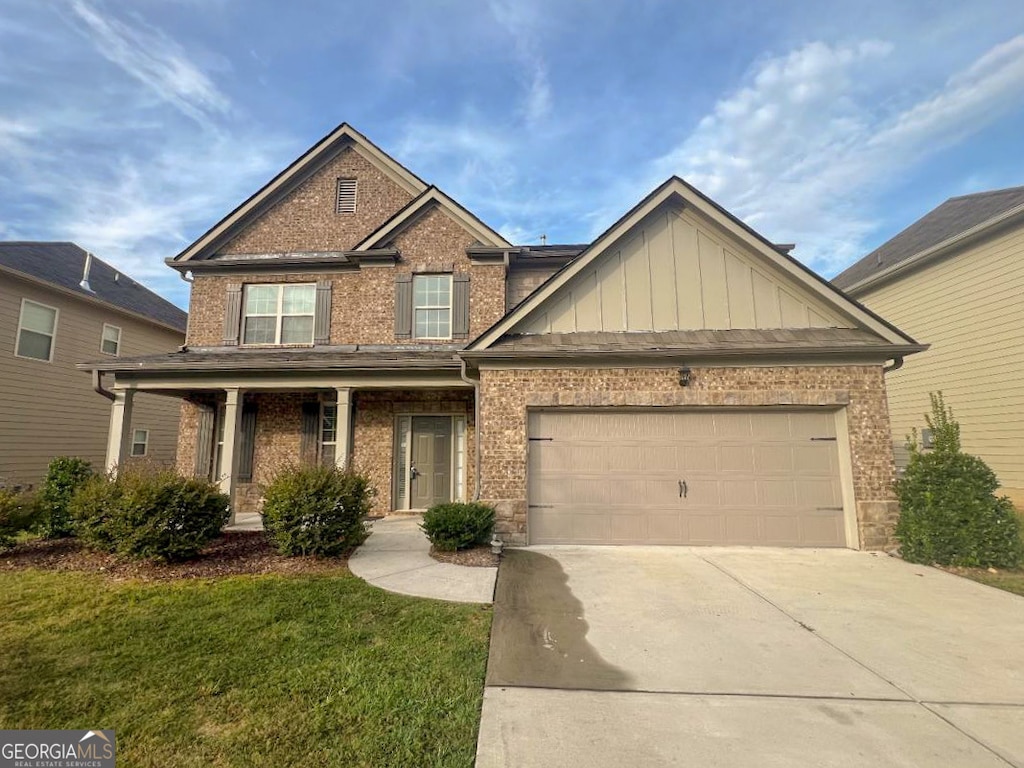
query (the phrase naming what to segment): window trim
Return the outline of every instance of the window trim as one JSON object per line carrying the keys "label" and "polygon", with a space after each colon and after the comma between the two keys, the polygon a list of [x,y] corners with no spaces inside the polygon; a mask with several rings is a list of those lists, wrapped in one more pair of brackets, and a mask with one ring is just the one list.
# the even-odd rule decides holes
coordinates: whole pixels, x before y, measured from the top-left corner
{"label": "window trim", "polygon": [[[58,307],[45,304],[22,296],[19,312],[18,324],[15,339],[15,344],[14,355],[18,358],[37,362],[52,363],[55,355],[56,337],[59,321],[59,317],[60,311]],[[21,334],[23,327],[23,322],[24,310],[26,303],[32,304],[54,311],[53,333],[49,335],[51,340],[48,359],[44,359],[19,353]],[[36,333],[42,332],[29,330],[29,332]]]}
{"label": "window trim", "polygon": [[[108,323],[103,323],[100,342],[100,353],[110,356],[119,357],[120,353],[120,349],[122,332],[122,328]],[[113,329],[117,331],[116,348],[116,352],[108,352],[104,350],[105,336],[108,328]]]}
{"label": "window trim", "polygon": [[[241,318],[239,338],[240,346],[251,347],[309,347],[314,346],[316,335],[316,283],[294,282],[268,283],[248,283],[243,285],[241,304]],[[277,295],[276,314],[248,314],[247,309],[247,295],[250,287],[276,287],[278,291]],[[305,287],[311,289],[313,300],[313,308],[311,313],[283,315],[284,287]],[[251,317],[257,318],[270,317],[276,318],[274,342],[246,342],[246,320]],[[308,317],[312,319],[310,338],[308,342],[282,342],[281,339],[284,317],[294,318],[299,317]]]}
{"label": "window trim", "polygon": [[[439,341],[452,339],[452,323],[454,311],[453,303],[454,299],[454,274],[449,272],[439,272],[435,273],[421,273],[413,275],[411,290],[411,338],[415,340]],[[449,297],[447,305],[417,305],[416,300],[416,282],[418,278],[427,278],[430,277],[446,277],[448,281],[448,293]],[[449,332],[447,336],[419,336],[416,332],[416,326],[417,310],[438,310],[447,308]]]}
{"label": "window trim", "polygon": [[[132,440],[129,455],[130,458],[142,458],[148,456],[148,448],[150,433],[149,428],[133,428],[132,433]],[[143,449],[142,453],[136,453],[135,449],[137,445],[142,445]],[[139,432],[145,435],[144,440],[140,441],[136,439]]]}

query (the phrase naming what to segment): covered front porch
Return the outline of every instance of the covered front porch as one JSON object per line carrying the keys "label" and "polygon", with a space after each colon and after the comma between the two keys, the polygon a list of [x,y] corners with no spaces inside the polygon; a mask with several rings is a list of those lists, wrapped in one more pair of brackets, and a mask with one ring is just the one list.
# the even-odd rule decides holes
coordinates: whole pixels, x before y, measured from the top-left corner
{"label": "covered front porch", "polygon": [[[131,458],[132,405],[138,392],[150,392],[179,398],[182,402],[176,464],[179,473],[213,479],[231,499],[231,525],[243,528],[258,527],[263,489],[282,467],[292,464],[332,465],[364,474],[376,489],[373,513],[384,514],[422,511],[435,503],[472,498],[475,461],[475,386],[462,377],[458,362],[449,357],[410,368],[407,360],[390,359],[386,367],[322,371],[211,371],[208,366],[193,365],[187,370],[117,370],[108,392],[112,399],[107,465],[113,471]],[[239,352],[215,356],[240,361],[250,356]]]}

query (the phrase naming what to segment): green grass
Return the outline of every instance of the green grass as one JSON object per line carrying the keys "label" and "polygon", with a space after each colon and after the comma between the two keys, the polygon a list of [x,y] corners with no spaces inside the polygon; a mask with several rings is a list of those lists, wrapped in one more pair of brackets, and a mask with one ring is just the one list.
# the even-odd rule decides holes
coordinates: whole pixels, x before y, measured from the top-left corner
{"label": "green grass", "polygon": [[997,573],[991,573],[984,569],[963,569],[954,570],[959,575],[1024,597],[1024,570],[1018,569],[1005,571],[1000,569]]}
{"label": "green grass", "polygon": [[119,766],[335,765],[340,766],[472,766],[479,720],[491,614],[489,608],[405,598],[376,590],[351,575],[294,577],[266,576],[157,583],[115,582],[102,576],[32,571],[0,573],[0,722],[6,728],[116,728]]}

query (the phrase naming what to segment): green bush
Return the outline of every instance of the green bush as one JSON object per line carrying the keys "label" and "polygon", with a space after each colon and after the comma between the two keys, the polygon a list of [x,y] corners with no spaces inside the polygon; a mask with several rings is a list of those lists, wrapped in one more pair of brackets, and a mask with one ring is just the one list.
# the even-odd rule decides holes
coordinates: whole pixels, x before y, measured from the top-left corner
{"label": "green bush", "polygon": [[13,545],[15,538],[18,534],[35,530],[38,526],[40,517],[38,499],[32,494],[9,489],[0,488],[0,549],[5,549]]}
{"label": "green bush", "polygon": [[431,542],[438,550],[449,551],[464,549],[489,542],[493,531],[495,512],[493,507],[478,502],[468,503],[455,502],[436,505],[427,510],[423,517],[422,528]]}
{"label": "green bush", "polygon": [[963,453],[960,444],[960,427],[945,404],[941,393],[931,395],[932,414],[925,418],[933,433],[933,449],[926,451],[918,443],[916,433],[908,439],[910,462],[904,474],[895,484],[901,512],[896,531],[904,558],[910,562],[975,567],[1016,567],[1024,560],[1020,521],[1008,498],[995,496],[998,482],[994,473],[980,458]]}
{"label": "green bush", "polygon": [[287,466],[279,472],[271,483],[263,489],[264,498],[262,512],[264,529],[280,553],[287,556],[306,555],[338,555],[362,543],[367,535],[363,522],[376,492],[365,477],[352,472],[345,472],[333,467],[307,466]]}
{"label": "green bush", "polygon": [[70,536],[74,534],[71,516],[68,510],[68,506],[74,494],[93,474],[90,462],[84,459],[73,457],[57,457],[50,461],[39,499],[43,517],[41,532],[44,537],[52,539]]}
{"label": "green bush", "polygon": [[73,495],[69,508],[80,538],[93,548],[135,558],[155,558],[170,561],[184,560],[196,556],[207,543],[218,537],[228,518],[228,497],[220,492],[216,485],[204,479],[183,477],[171,470],[129,466],[122,468],[115,477],[93,476]]}

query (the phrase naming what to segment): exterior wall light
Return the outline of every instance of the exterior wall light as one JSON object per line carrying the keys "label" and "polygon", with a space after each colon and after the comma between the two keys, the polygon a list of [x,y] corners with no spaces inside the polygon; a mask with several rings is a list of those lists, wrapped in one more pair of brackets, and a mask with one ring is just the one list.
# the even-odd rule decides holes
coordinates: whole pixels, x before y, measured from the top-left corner
{"label": "exterior wall light", "polygon": [[679,369],[679,384],[683,387],[687,387],[690,385],[692,378],[692,370],[688,367],[683,367]]}

